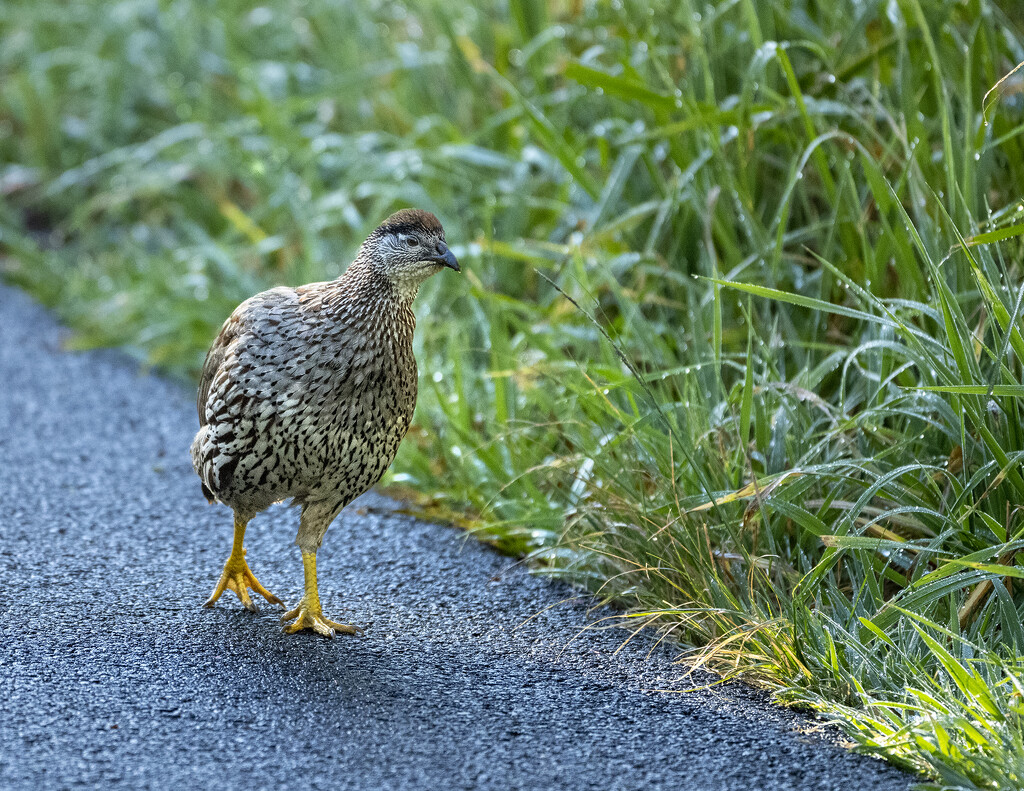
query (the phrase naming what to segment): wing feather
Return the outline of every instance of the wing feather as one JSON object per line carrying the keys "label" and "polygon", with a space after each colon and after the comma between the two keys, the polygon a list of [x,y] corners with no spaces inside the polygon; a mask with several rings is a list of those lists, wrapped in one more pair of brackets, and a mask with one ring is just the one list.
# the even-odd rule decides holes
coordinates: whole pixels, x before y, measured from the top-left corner
{"label": "wing feather", "polygon": [[223,362],[228,347],[238,338],[243,326],[240,309],[236,309],[225,322],[205,358],[199,383],[197,399],[197,409],[201,428],[208,423],[205,409],[211,386]]}

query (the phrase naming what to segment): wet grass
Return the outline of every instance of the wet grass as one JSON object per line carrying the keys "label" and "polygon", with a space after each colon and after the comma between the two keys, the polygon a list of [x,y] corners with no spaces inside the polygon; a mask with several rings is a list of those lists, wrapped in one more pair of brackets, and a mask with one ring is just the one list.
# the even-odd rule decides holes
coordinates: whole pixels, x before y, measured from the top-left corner
{"label": "wet grass", "polygon": [[1015,788],[1024,783],[1024,630],[1021,626],[1022,473],[1024,148],[1024,31],[1020,4],[948,0],[818,4],[809,0],[594,3],[512,0],[504,4],[274,2],[270,4],[126,1],[113,4],[10,2],[0,7],[0,237],[5,275],[55,307],[75,329],[76,346],[125,345],[150,364],[189,377],[231,307],[261,287],[336,276],[369,229],[393,208],[415,204],[441,215],[467,275],[432,280],[419,302],[420,406],[392,478],[448,512],[471,514],[479,534],[629,608],[627,619],[693,645],[690,662],[749,677],[840,720],[861,746],[934,778],[934,787]]}

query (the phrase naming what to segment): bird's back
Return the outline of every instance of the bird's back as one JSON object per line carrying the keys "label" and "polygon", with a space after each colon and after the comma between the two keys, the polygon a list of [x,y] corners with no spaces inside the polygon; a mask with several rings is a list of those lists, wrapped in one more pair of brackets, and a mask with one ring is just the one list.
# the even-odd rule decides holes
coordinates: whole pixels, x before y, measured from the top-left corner
{"label": "bird's back", "polygon": [[206,493],[244,513],[254,514],[276,501],[294,497],[300,502],[328,500],[339,508],[377,482],[390,464],[411,421],[416,398],[416,366],[412,351],[413,317],[409,303],[397,298],[388,283],[354,266],[340,280],[266,291],[242,303],[227,321],[206,358],[199,390],[200,430],[192,444],[193,463]]}

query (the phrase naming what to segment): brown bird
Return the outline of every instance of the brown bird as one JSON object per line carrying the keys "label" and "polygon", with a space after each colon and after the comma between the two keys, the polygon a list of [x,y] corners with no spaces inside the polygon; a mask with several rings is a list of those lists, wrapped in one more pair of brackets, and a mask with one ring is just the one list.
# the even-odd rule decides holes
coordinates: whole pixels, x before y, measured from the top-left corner
{"label": "brown bird", "polygon": [[443,227],[432,213],[408,208],[393,215],[371,233],[344,274],[334,281],[271,289],[247,299],[228,318],[207,355],[200,380],[197,403],[201,428],[191,444],[191,457],[207,499],[229,505],[234,511],[234,545],[207,606],[212,606],[226,588],[234,591],[247,609],[256,610],[247,590],[251,589],[275,605],[282,602],[260,584],[247,565],[242,542],[248,521],[272,504],[288,499],[302,507],[297,537],[304,568],[304,594],[297,607],[283,616],[288,634],[309,628],[327,637],[360,630],[323,617],[317,588],[316,555],[326,530],[345,505],[377,483],[392,462],[411,421],[417,396],[417,368],[412,345],[415,320],[411,305],[423,281],[445,267],[460,271],[458,262],[446,245]]}

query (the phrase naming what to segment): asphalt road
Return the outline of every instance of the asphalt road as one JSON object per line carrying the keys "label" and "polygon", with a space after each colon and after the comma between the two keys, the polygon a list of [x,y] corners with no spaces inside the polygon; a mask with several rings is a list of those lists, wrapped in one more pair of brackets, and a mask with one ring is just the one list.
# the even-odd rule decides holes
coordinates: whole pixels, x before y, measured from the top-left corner
{"label": "asphalt road", "polygon": [[[191,393],[158,377],[141,374],[133,361],[117,352],[65,353],[58,323],[18,291],[0,288],[0,788],[381,789],[908,789],[913,779],[877,760],[845,751],[809,717],[769,705],[760,693],[739,685],[699,692],[667,693],[652,690],[686,686],[669,650],[638,638],[616,654],[625,634],[617,630],[579,630],[594,617],[569,589],[538,578],[455,530],[394,513],[395,503],[371,493],[346,510],[328,533],[318,561],[325,614],[366,628],[362,637],[283,636],[274,613],[248,614],[228,592],[212,611],[199,607],[215,584],[231,543],[230,511],[206,505],[187,455],[196,420]],[[301,595],[301,562],[293,542],[298,514],[281,506],[253,520],[246,538],[249,563],[264,585],[291,604]]]}

